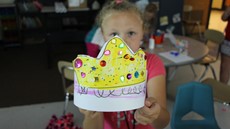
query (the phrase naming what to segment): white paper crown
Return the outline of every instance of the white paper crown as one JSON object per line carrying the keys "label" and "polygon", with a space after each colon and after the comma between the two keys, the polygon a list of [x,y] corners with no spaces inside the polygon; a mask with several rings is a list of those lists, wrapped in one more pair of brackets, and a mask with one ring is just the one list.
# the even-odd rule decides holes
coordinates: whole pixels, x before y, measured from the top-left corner
{"label": "white paper crown", "polygon": [[[85,55],[78,55],[76,59],[73,62],[75,73],[75,77],[74,102],[77,106],[88,110],[101,111],[114,111],[129,110],[141,107],[144,105],[145,93],[145,89],[147,73],[146,68],[146,56],[144,52],[140,49],[135,53],[131,50],[123,40],[117,36],[115,36],[107,42],[103,46],[97,58],[95,58]],[[121,107],[120,104],[124,102]]]}

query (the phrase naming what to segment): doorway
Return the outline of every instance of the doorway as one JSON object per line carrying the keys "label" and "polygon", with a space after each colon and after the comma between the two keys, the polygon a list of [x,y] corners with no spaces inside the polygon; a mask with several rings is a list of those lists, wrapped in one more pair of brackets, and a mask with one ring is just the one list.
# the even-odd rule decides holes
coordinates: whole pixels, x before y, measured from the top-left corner
{"label": "doorway", "polygon": [[[212,0],[201,0],[203,1],[197,0],[184,0],[184,7],[187,5],[191,6],[192,8],[191,14],[189,14],[193,16],[190,16],[192,21],[196,20],[195,21],[200,24],[197,24],[197,26],[195,26],[192,33],[196,35],[198,34],[199,35],[203,34],[203,33],[208,27],[209,23],[209,19],[210,15],[211,7]],[[197,37],[200,39],[201,39],[201,36]],[[184,9],[184,14],[185,12],[185,8]],[[191,34],[191,31],[187,31],[190,32]],[[184,18],[185,14],[183,17]]]}
{"label": "doorway", "polygon": [[225,6],[225,0],[212,0],[212,7],[211,5],[212,9],[223,10]]}
{"label": "doorway", "polygon": [[224,33],[225,28],[227,24],[228,23],[221,20],[221,15],[223,14],[223,10],[220,10],[212,9],[210,15],[209,24],[208,28],[210,29],[214,29]]}
{"label": "doorway", "polygon": [[224,11],[226,6],[230,6],[230,0],[212,0],[212,6],[210,14],[209,23],[209,24],[208,28],[210,29],[214,29],[224,33],[225,28],[227,24],[227,22],[222,21],[221,17]]}

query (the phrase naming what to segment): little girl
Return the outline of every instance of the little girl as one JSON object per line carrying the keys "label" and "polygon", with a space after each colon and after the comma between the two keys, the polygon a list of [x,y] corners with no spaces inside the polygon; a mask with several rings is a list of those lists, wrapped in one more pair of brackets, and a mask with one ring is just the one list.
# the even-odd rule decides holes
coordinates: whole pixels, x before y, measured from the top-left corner
{"label": "little girl", "polygon": [[[147,79],[147,95],[144,107],[141,108],[134,111],[116,112],[99,112],[91,111],[80,109],[80,112],[84,114],[83,128],[86,129],[142,129],[162,129],[166,127],[169,122],[169,113],[166,108],[166,88],[165,71],[164,66],[159,57],[152,54],[146,53],[147,59],[147,68],[148,72]],[[116,1],[110,1],[104,5],[98,16],[97,23],[101,30],[104,40],[107,41],[114,36],[117,35],[123,39],[131,49],[135,52],[139,49],[144,33],[143,16],[141,12],[137,8],[134,4],[127,1],[118,0]]]}

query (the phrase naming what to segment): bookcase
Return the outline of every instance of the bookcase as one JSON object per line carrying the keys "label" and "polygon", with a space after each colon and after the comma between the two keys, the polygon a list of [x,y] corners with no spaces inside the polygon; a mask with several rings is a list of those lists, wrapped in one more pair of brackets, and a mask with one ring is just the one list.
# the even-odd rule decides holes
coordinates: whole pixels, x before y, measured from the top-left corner
{"label": "bookcase", "polygon": [[[26,39],[33,38],[37,41],[41,40],[41,41],[45,40],[47,36],[51,33],[56,32],[68,30],[75,30],[82,34],[86,34],[91,28],[94,23],[95,17],[98,11],[99,10],[93,10],[87,7],[83,8],[67,8],[67,12],[61,13],[59,13],[55,12],[54,1],[49,1],[49,4],[47,4],[47,1],[42,3],[42,0],[40,4],[43,6],[41,8],[32,0],[16,0],[15,3],[16,3],[16,7],[18,14],[19,28],[20,36],[20,40],[25,42]],[[84,36],[80,36],[82,37],[79,37],[79,41],[84,42]]]}
{"label": "bookcase", "polygon": [[[85,37],[94,24],[96,16],[99,10],[95,10],[91,9],[91,6],[87,6],[76,8],[68,8],[66,5],[67,11],[65,12],[57,12],[55,6],[55,0],[39,0],[43,6],[41,8],[35,4],[33,0],[15,0],[17,12],[18,24],[19,24],[20,40],[26,44],[27,42],[24,40],[32,39],[28,43],[44,42],[46,46],[48,68],[52,67],[58,59],[72,59],[79,53],[85,53]],[[87,0],[86,2],[93,3],[91,2]]]}
{"label": "bookcase", "polygon": [[38,8],[33,2],[33,0],[15,0],[16,7],[17,13],[18,25],[20,42],[24,43],[24,44],[28,42],[37,43],[43,42],[46,34],[43,18],[41,13],[41,9]]}
{"label": "bookcase", "polygon": [[15,4],[11,3],[13,4],[0,4],[0,21],[1,39],[1,44],[5,47],[17,46],[21,46],[21,43],[19,41],[19,35],[18,24],[17,15],[16,11]]}

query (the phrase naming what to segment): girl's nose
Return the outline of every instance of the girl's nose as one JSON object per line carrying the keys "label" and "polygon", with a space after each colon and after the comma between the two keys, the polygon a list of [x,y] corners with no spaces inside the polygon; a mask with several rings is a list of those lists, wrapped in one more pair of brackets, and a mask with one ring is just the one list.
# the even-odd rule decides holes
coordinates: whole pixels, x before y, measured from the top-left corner
{"label": "girl's nose", "polygon": [[126,42],[127,44],[127,42],[126,38],[124,34],[121,34],[119,35],[121,39],[122,38],[124,42]]}

